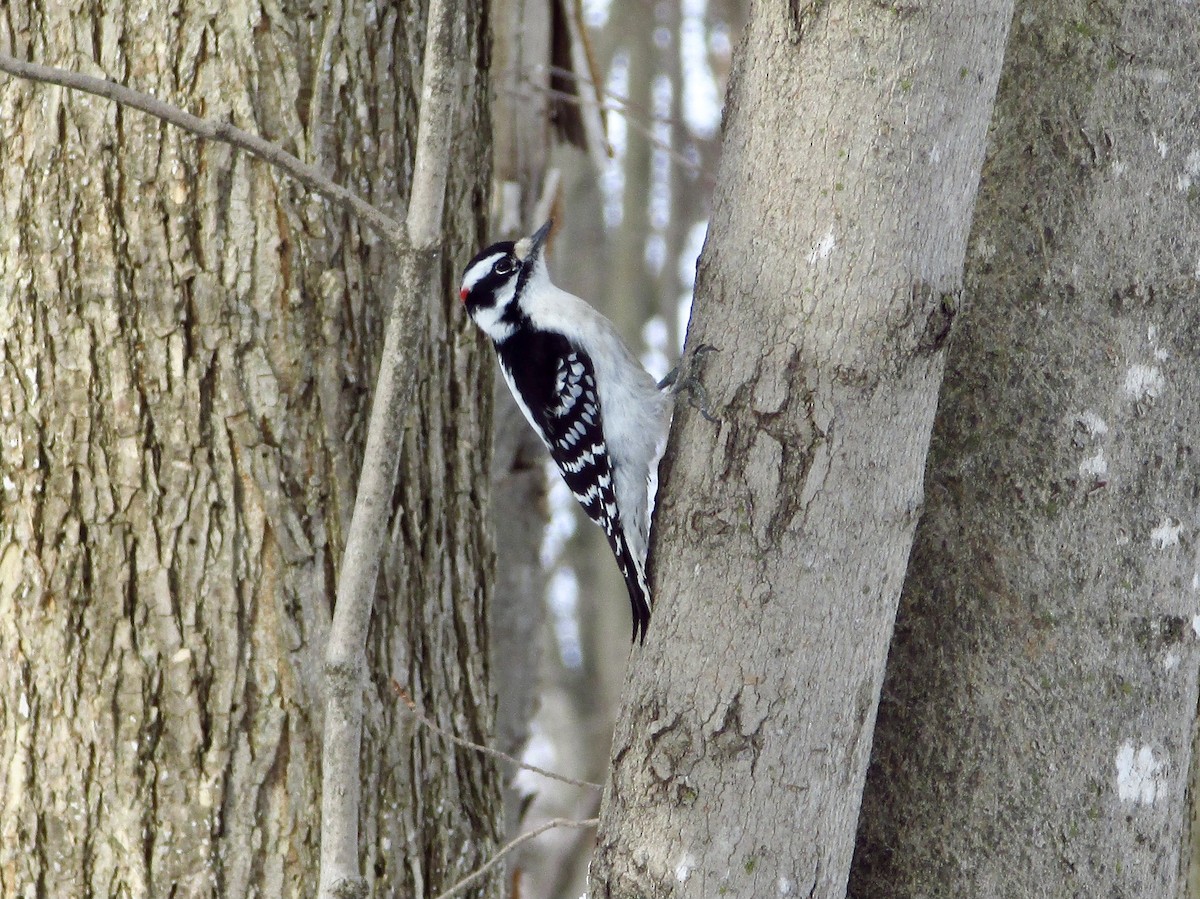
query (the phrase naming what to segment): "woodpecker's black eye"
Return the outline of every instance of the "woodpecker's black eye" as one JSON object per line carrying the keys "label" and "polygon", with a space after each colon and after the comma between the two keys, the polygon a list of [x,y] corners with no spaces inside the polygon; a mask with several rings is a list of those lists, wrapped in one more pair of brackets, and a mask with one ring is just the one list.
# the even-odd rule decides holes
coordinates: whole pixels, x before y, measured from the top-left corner
{"label": "woodpecker's black eye", "polygon": [[494,268],[495,273],[501,275],[506,275],[511,273],[515,269],[515,265],[513,261],[510,257],[501,258],[495,265]]}

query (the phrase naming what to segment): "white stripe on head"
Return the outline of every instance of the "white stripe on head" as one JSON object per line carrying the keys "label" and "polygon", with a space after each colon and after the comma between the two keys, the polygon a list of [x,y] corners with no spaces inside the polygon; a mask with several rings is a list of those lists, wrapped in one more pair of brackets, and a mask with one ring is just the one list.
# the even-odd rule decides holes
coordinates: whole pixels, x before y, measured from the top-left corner
{"label": "white stripe on head", "polygon": [[496,262],[507,254],[498,252],[488,256],[471,266],[464,275],[461,288],[468,291],[472,290],[481,279],[489,273]]}
{"label": "white stripe on head", "polygon": [[[515,293],[515,277],[503,285],[496,295],[496,304],[488,306],[477,306],[470,309],[470,315],[477,325],[495,342],[500,343],[509,338],[516,329],[514,324],[500,320],[508,306],[512,303]],[[487,260],[478,264],[483,265]],[[478,267],[474,266],[471,271]]]}

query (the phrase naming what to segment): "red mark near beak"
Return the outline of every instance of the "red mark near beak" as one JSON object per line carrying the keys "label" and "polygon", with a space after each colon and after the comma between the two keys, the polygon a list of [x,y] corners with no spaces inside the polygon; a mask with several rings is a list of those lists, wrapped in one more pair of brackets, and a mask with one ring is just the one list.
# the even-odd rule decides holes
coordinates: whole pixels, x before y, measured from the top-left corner
{"label": "red mark near beak", "polygon": [[460,301],[465,302],[468,295],[468,291],[465,287],[460,289],[459,293]]}

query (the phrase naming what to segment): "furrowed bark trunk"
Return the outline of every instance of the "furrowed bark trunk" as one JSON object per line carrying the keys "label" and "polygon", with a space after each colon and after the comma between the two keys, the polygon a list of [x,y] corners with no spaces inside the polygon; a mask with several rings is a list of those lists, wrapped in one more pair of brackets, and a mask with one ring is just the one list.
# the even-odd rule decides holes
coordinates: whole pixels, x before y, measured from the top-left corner
{"label": "furrowed bark trunk", "polygon": [[920,505],[923,467],[942,368],[941,344],[949,330],[1010,6],[969,1],[904,9],[850,2],[754,8],[732,81],[709,241],[701,260],[688,352],[716,348],[696,362],[718,425],[688,411],[677,415],[657,511],[653,580],[658,601],[645,650],[635,650],[592,875],[594,896],[843,895],[894,610]]}
{"label": "furrowed bark trunk", "polygon": [[852,894],[856,896],[1183,896],[1188,770],[1197,705],[1199,582],[1196,546],[1200,372],[1195,363],[1200,330],[1197,97],[1200,69],[1200,24],[1195,9],[1170,4],[1021,1],[1017,6],[967,267],[970,301],[952,345],[928,470],[927,511],[917,537],[894,640],[861,825]]}
{"label": "furrowed bark trunk", "polygon": [[[311,896],[316,882],[324,647],[344,532],[352,507],[364,425],[394,262],[370,231],[257,161],[98,98],[5,78],[0,83],[0,578],[0,896]],[[488,359],[448,296],[411,348],[423,376],[403,453],[396,519],[372,632],[363,764],[362,859],[376,890],[410,895],[447,885],[486,856],[498,822],[497,784],[490,764],[411,726],[397,706],[397,681],[435,718],[479,739],[491,726],[482,636],[488,553],[481,512],[489,419],[477,397],[488,385]],[[22,57],[113,78],[200,114],[257,132],[386,205],[407,196],[425,16],[350,6],[285,16],[273,7],[217,9],[175,2],[148,6],[9,4],[0,20],[0,48]],[[443,277],[480,241],[479,198],[486,191],[482,87],[472,82],[450,175]],[[475,12],[464,25],[468,53],[479,54],[482,21]]]}

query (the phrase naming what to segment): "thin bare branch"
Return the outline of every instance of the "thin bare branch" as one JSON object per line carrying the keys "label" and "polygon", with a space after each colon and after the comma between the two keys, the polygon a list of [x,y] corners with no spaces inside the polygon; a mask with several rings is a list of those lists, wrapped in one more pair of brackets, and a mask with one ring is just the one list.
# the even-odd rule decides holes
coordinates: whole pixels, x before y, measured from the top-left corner
{"label": "thin bare branch", "polygon": [[604,788],[601,784],[576,779],[523,762],[517,758],[502,751],[463,738],[443,728],[418,710],[415,703],[406,691],[393,680],[392,685],[394,691],[414,719],[425,727],[457,745],[486,754],[510,764],[516,767],[571,786],[600,791]]}
{"label": "thin bare branch", "polygon": [[[582,91],[579,98],[571,98],[578,103],[586,137],[588,152],[598,175],[604,171],[606,161],[613,156],[613,149],[608,142],[599,93],[594,88],[594,79],[581,79],[581,83],[593,85],[591,96],[585,99]],[[594,75],[593,60],[589,58],[590,45],[585,43],[586,28],[583,24],[581,10],[578,0],[557,0],[561,5],[570,43],[570,53],[572,66],[579,71],[587,67]]]}
{"label": "thin bare branch", "polygon": [[[697,162],[654,136],[652,130],[641,122],[635,117],[626,113],[622,113],[626,118],[627,123],[646,138],[650,145],[665,152],[673,159],[694,173],[710,185],[715,185],[715,178]],[[569,102],[580,103],[579,98],[572,94],[530,83],[531,88],[545,93],[550,96]]]}
{"label": "thin bare branch", "polygon": [[460,103],[463,55],[455,49],[459,9],[457,0],[430,0],[414,169],[408,212],[412,248],[401,256],[401,270],[386,331],[378,379],[375,387],[360,478],[338,582],[337,598],[326,655],[327,703],[322,769],[321,899],[336,899],[366,885],[358,865],[361,790],[360,763],[366,658],[365,645],[396,478],[405,416],[398,411],[410,407],[418,370],[405,349],[421,343],[413,338],[430,324],[421,310],[441,308],[435,294],[442,289],[436,259],[441,235],[452,126]]}
{"label": "thin bare branch", "polygon": [[549,830],[560,827],[573,828],[582,828],[597,827],[599,818],[580,820],[557,818],[552,819],[512,840],[498,851],[496,855],[485,864],[438,896],[437,899],[448,899],[461,892],[497,865],[507,855],[525,843],[534,839]]}
{"label": "thin bare branch", "polygon": [[318,170],[262,138],[226,123],[198,117],[156,98],[108,80],[49,66],[19,60],[9,55],[0,53],[0,71],[32,81],[52,84],[101,97],[155,116],[199,137],[227,144],[247,152],[283,170],[311,190],[349,209],[373,229],[396,250],[402,250],[408,243],[403,225],[342,186],[338,185]]}

